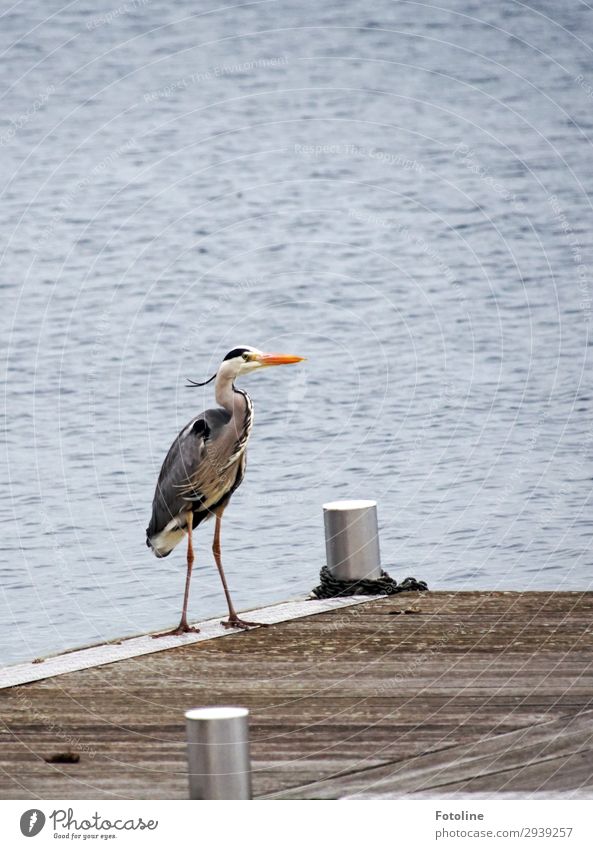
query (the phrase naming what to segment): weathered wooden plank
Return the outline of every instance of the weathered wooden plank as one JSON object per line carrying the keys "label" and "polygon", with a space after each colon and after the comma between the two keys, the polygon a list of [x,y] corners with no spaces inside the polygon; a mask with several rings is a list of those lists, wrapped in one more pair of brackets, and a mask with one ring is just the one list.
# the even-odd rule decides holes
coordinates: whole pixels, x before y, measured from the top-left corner
{"label": "weathered wooden plank", "polygon": [[[577,715],[593,703],[591,664],[593,593],[414,593],[375,601],[215,641],[197,643],[0,691],[0,709],[4,725],[0,737],[0,795],[5,798],[179,798],[187,795],[183,710],[197,704],[242,703],[251,709],[255,792],[260,795],[311,792],[312,785],[363,770],[398,769],[398,794],[414,786],[401,765],[431,758],[481,742]],[[583,780],[582,752],[568,739],[555,750],[565,779],[571,770]],[[485,775],[451,771],[448,779],[456,786],[476,779],[496,785],[494,768]],[[49,764],[43,759],[69,747],[81,753],[78,764]],[[511,764],[514,791],[521,788],[520,766]],[[526,768],[535,769],[527,749],[522,748]],[[550,788],[558,785],[549,773]]]}
{"label": "weathered wooden plank", "polygon": [[[453,746],[441,751],[363,770],[292,790],[279,796],[283,798],[335,798],[347,795],[399,795],[406,793],[434,795],[439,792],[471,793],[480,791],[503,792],[521,787],[524,792],[539,792],[545,785],[562,790],[593,789],[593,772],[591,758],[593,743],[593,710],[584,713],[458,746]],[[562,774],[562,781],[554,777],[556,773]],[[582,769],[588,758],[588,770]],[[571,762],[575,768],[566,769]]]}

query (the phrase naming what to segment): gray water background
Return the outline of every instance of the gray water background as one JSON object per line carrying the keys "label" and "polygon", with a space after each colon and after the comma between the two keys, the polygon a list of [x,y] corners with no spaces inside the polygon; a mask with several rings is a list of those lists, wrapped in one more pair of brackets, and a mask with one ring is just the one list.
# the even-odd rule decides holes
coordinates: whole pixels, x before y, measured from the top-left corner
{"label": "gray water background", "polygon": [[[213,400],[211,390],[185,390],[184,378],[208,378],[225,352],[239,343],[307,355],[304,366],[273,370],[243,380],[257,411],[245,482],[225,515],[223,553],[236,604],[244,608],[304,594],[313,586],[324,557],[321,505],[326,500],[355,497],[378,499],[383,563],[398,579],[412,574],[439,589],[585,589],[590,585],[592,560],[591,201],[593,110],[593,10],[582,2],[497,3],[333,2],[256,2],[222,8],[187,2],[16,3],[0,17],[2,104],[0,119],[1,186],[0,341],[7,379],[3,405],[6,450],[1,450],[0,642],[3,663],[177,623],[184,579],[183,550],[157,561],[143,545],[159,465],[179,427]],[[210,551],[212,526],[200,527],[190,609],[194,620],[224,613],[225,605]]]}

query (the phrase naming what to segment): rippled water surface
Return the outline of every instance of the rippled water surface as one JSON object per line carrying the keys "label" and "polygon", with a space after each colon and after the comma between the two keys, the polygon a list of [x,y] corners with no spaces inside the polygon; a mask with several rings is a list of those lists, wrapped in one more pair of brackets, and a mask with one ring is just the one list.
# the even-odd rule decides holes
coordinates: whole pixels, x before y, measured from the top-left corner
{"label": "rippled water surface", "polygon": [[[333,498],[372,497],[378,499],[384,564],[399,579],[411,574],[438,588],[588,588],[592,562],[591,231],[593,9],[580,2],[422,4],[411,2],[255,2],[221,10],[189,2],[39,2],[18,3],[2,15],[0,342],[6,367],[6,451],[1,453],[1,643],[4,662],[176,623],[184,579],[182,549],[159,561],[143,545],[155,480],[171,439],[186,420],[212,401],[211,388],[187,391],[183,379],[209,377],[223,354],[240,342],[307,355],[304,366],[269,371],[244,380],[257,410],[246,479],[225,515],[223,544],[227,573],[239,607],[251,606],[302,594],[313,586],[324,556],[321,503]],[[198,619],[225,612],[206,525],[199,529],[190,614]]]}

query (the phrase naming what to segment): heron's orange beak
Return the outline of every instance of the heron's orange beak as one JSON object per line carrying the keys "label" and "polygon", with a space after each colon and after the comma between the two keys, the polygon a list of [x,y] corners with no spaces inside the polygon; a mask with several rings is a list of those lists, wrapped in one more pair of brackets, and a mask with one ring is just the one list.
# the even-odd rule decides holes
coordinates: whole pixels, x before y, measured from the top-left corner
{"label": "heron's orange beak", "polygon": [[275,366],[298,363],[304,360],[305,358],[299,356],[279,353],[266,353],[262,354],[257,354],[255,358],[263,367],[271,366]]}

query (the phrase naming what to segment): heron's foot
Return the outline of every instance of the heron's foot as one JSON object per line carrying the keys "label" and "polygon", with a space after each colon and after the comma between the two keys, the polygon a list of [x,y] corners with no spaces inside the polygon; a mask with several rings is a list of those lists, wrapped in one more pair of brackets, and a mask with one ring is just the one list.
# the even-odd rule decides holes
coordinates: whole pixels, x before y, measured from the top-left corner
{"label": "heron's foot", "polygon": [[257,627],[268,627],[267,623],[261,623],[244,620],[236,616],[230,616],[228,620],[221,621],[221,624],[228,629],[234,628],[241,629],[247,629]]}
{"label": "heron's foot", "polygon": [[153,639],[170,636],[178,636],[187,633],[199,633],[200,629],[196,627],[189,626],[187,622],[182,621],[177,628],[167,632],[152,635]]}

